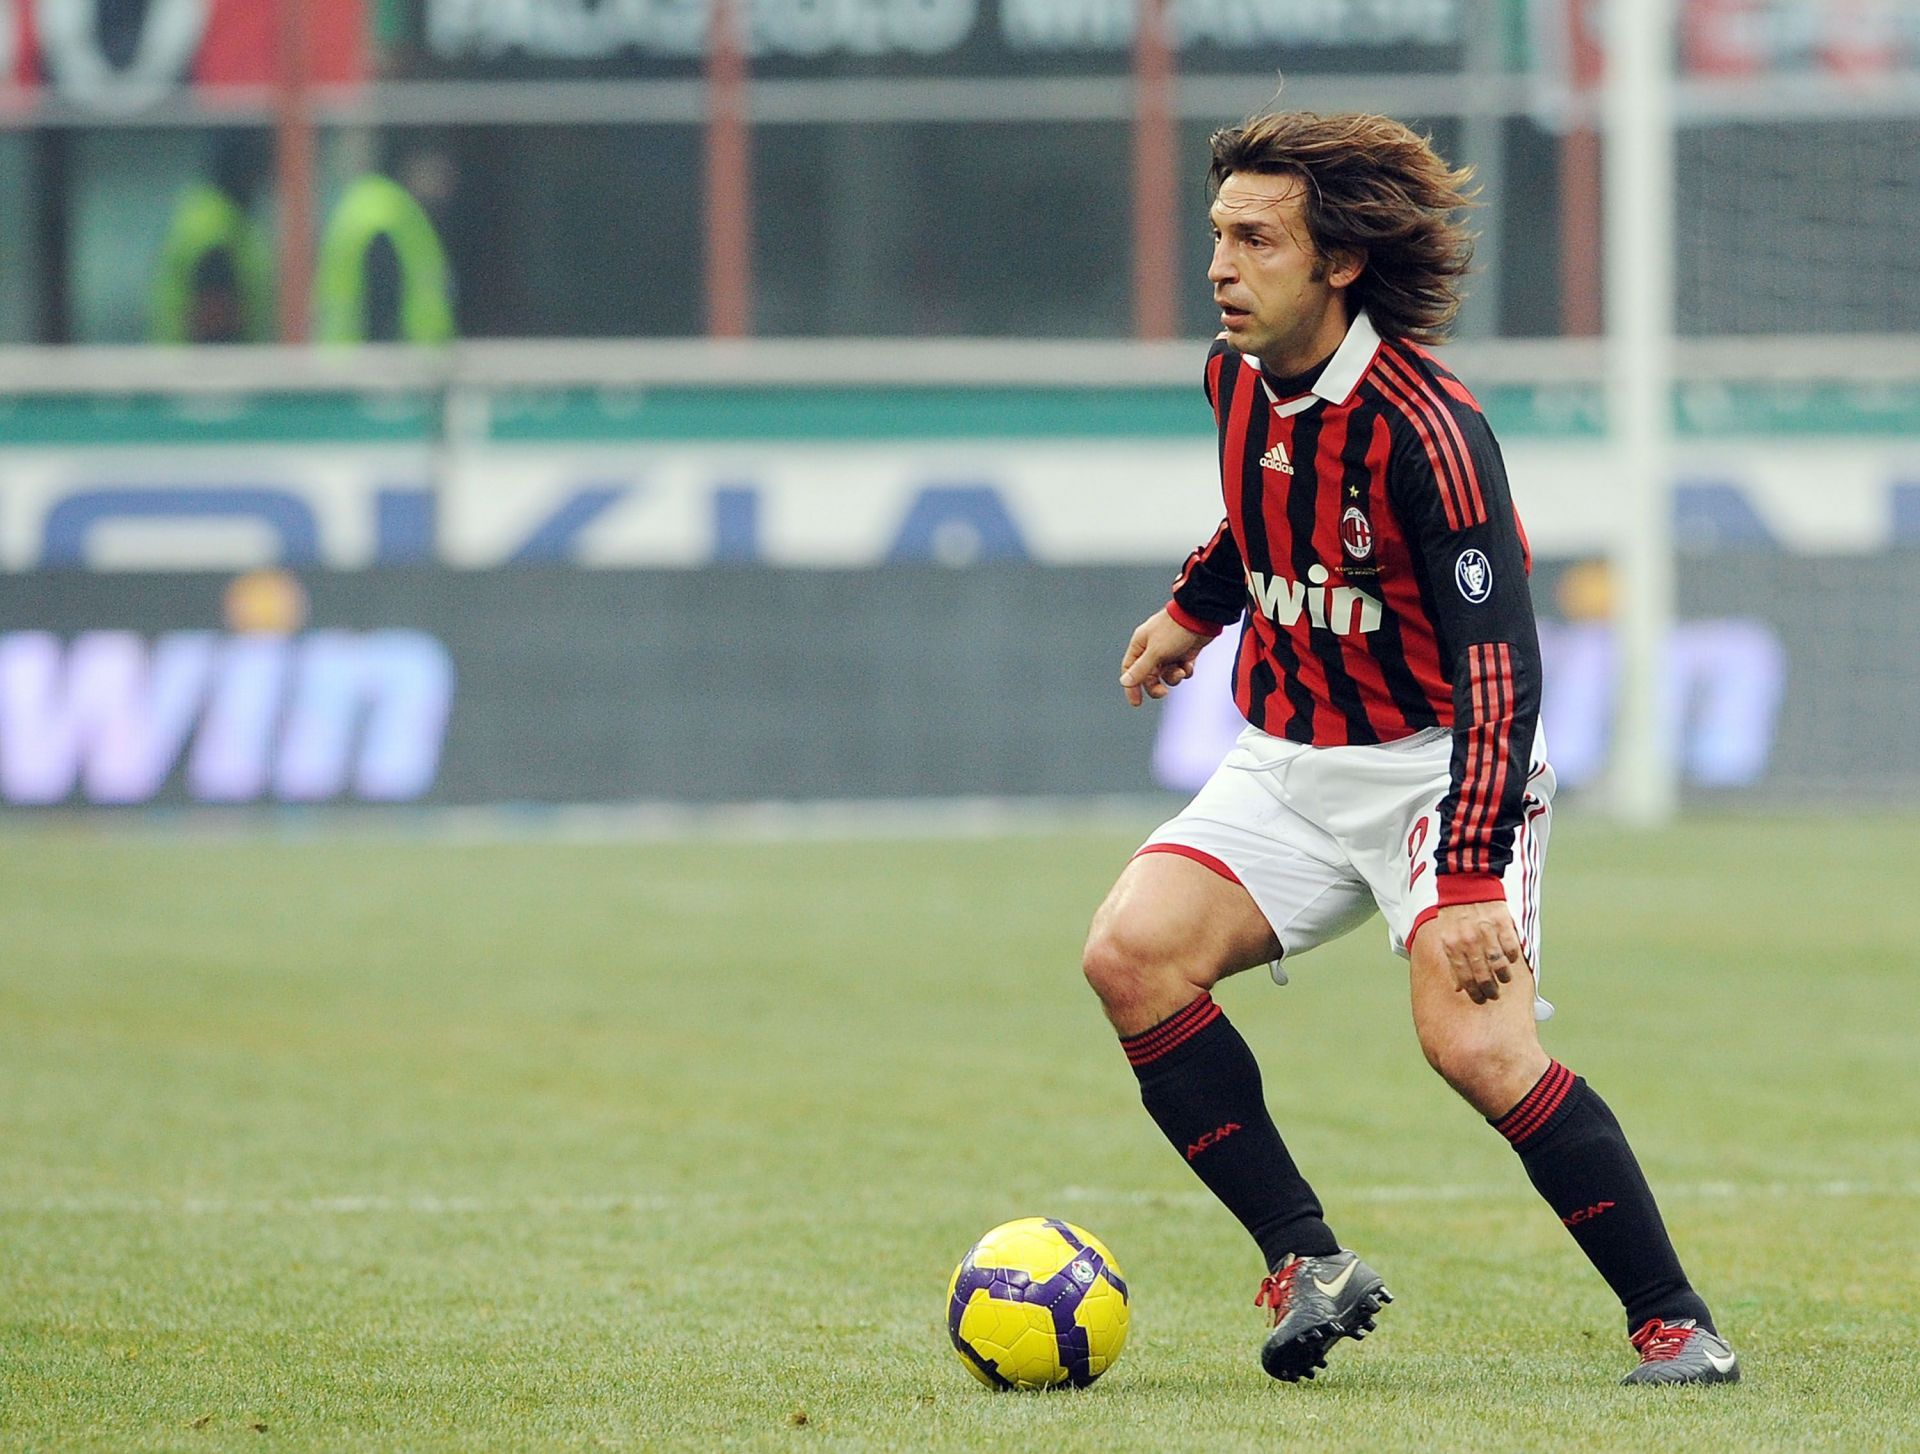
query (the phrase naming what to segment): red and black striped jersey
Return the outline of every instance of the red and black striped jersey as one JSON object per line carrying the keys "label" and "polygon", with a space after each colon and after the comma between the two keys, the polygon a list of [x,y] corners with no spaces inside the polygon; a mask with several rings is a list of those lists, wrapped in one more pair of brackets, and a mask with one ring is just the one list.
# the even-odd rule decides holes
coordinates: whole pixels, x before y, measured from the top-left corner
{"label": "red and black striped jersey", "polygon": [[1363,312],[1326,366],[1298,379],[1278,379],[1221,340],[1208,356],[1204,384],[1218,421],[1225,518],[1215,536],[1190,556],[1174,585],[1169,611],[1184,627],[1213,634],[1244,618],[1233,681],[1237,705],[1250,722],[1270,734],[1319,746],[1383,743],[1439,726],[1453,731],[1452,788],[1443,803],[1436,866],[1443,903],[1497,899],[1521,815],[1539,703],[1540,655],[1528,584],[1529,550],[1509,493],[1499,448],[1472,393],[1427,351],[1399,340],[1381,340]]}

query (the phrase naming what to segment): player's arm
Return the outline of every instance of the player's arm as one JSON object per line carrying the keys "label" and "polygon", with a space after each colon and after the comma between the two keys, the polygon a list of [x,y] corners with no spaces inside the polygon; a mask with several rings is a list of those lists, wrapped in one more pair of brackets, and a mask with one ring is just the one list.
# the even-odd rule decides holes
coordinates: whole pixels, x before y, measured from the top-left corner
{"label": "player's arm", "polygon": [[1131,705],[1140,706],[1146,697],[1163,698],[1171,688],[1192,675],[1197,654],[1244,611],[1245,589],[1240,550],[1225,520],[1212,538],[1189,556],[1175,582],[1167,605],[1136,627],[1122,658],[1120,683]]}
{"label": "player's arm", "polygon": [[[1191,676],[1199,650],[1242,616],[1246,601],[1245,574],[1241,551],[1225,519],[1211,538],[1189,555],[1173,585],[1168,603],[1136,628],[1123,655],[1120,683],[1131,705],[1138,706],[1148,697],[1161,698],[1175,685]],[[1217,382],[1230,350],[1223,340],[1215,340],[1202,380],[1208,401],[1218,413]]]}
{"label": "player's arm", "polygon": [[1396,446],[1392,487],[1401,517],[1412,535],[1453,685],[1454,724],[1449,793],[1441,804],[1435,870],[1440,909],[1433,925],[1459,988],[1477,1002],[1494,999],[1524,961],[1502,884],[1521,825],[1540,697],[1540,650],[1527,580],[1528,558],[1497,445],[1479,412],[1463,405],[1448,407],[1448,420],[1434,419],[1427,439],[1410,430]]}

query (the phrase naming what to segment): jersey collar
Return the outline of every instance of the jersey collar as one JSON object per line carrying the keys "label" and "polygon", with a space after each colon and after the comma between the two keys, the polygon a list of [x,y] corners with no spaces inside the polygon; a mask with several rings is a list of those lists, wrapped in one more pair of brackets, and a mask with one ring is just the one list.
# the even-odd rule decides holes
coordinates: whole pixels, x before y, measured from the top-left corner
{"label": "jersey collar", "polygon": [[1250,358],[1260,372],[1262,385],[1278,417],[1288,417],[1302,412],[1321,401],[1341,405],[1348,400],[1373,361],[1381,341],[1365,311],[1357,312],[1340,346],[1319,373],[1308,393],[1282,401],[1273,391],[1264,368]]}

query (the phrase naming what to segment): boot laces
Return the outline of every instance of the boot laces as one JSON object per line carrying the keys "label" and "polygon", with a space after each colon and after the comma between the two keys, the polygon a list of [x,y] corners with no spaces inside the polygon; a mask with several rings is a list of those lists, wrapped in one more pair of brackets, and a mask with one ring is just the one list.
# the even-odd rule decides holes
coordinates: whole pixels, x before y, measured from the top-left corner
{"label": "boot laces", "polygon": [[1642,1363],[1670,1360],[1679,1357],[1689,1342],[1699,1330],[1692,1322],[1686,1322],[1669,1325],[1658,1319],[1651,1319],[1630,1335],[1630,1341],[1640,1354]]}
{"label": "boot laces", "polygon": [[1284,1319],[1290,1306],[1294,1285],[1302,1260],[1295,1256],[1289,1256],[1280,1266],[1264,1278],[1255,1299],[1255,1306],[1270,1308],[1271,1324],[1277,1327]]}

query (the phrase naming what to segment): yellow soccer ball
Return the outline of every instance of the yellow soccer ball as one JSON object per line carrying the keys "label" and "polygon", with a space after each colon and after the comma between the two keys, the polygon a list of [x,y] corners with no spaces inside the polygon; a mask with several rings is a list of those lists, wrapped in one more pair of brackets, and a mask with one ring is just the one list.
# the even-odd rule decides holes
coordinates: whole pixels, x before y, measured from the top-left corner
{"label": "yellow soccer ball", "polygon": [[1005,1223],[984,1235],[958,1264],[948,1287],[948,1324],[951,1340],[962,1363],[989,1388],[1025,1390],[1090,1385],[1117,1360],[1129,1332],[1129,1293],[1123,1274],[1102,1242],[1082,1228],[1054,1219],[1031,1217]]}

